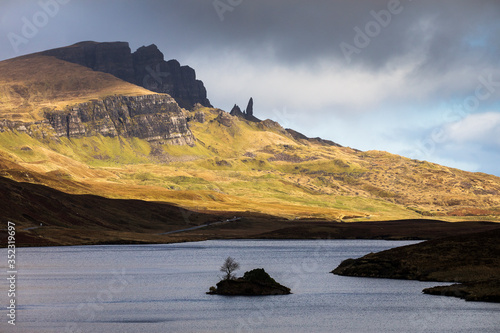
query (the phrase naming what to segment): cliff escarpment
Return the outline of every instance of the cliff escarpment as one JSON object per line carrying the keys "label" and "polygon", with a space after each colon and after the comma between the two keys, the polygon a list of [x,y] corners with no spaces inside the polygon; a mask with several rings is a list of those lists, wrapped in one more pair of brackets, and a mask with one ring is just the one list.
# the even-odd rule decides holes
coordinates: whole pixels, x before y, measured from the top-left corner
{"label": "cliff escarpment", "polygon": [[0,125],[0,131],[9,130],[15,130],[19,132],[25,132],[31,136],[38,137],[60,137],[75,138],[99,135],[110,137],[120,136],[125,137],[135,137],[149,141],[157,141],[162,140],[166,143],[177,145],[194,145],[195,139],[188,126],[188,114],[178,106],[174,99],[167,95],[145,95],[143,96],[113,96],[74,105],[62,110],[48,111],[44,114],[45,120],[37,122],[27,123],[3,121]]}
{"label": "cliff escarpment", "polygon": [[99,134],[112,137],[118,136],[142,138],[148,141],[161,140],[167,140],[169,144],[186,145],[194,145],[194,138],[187,124],[187,117],[177,104],[171,97],[164,95],[131,96],[115,96],[79,104],[72,107],[65,112],[47,112],[45,116],[58,137],[65,136],[69,138],[74,137],[91,136]]}
{"label": "cliff escarpment", "polygon": [[191,109],[198,103],[204,106],[212,107],[207,97],[207,93],[202,81],[196,79],[195,70],[188,66],[181,66],[177,60],[164,61],[164,57],[155,44],[140,48],[133,54],[127,42],[108,42],[104,43],[90,42],[82,42],[70,46],[41,52],[40,55],[53,56],[59,59],[84,66],[94,70],[111,74],[123,80],[156,92],[170,94],[182,108]]}

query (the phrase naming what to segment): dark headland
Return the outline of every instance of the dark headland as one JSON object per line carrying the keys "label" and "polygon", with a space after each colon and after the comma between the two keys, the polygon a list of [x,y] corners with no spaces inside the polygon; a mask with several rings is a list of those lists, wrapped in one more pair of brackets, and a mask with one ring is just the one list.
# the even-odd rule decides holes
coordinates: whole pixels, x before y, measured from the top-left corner
{"label": "dark headland", "polygon": [[347,259],[331,272],[338,275],[352,276],[417,280],[424,281],[457,282],[458,284],[424,289],[423,293],[459,297],[469,301],[477,301],[500,302],[500,228],[490,231],[442,238],[423,242],[418,244],[395,248],[377,253],[371,253],[359,259]]}

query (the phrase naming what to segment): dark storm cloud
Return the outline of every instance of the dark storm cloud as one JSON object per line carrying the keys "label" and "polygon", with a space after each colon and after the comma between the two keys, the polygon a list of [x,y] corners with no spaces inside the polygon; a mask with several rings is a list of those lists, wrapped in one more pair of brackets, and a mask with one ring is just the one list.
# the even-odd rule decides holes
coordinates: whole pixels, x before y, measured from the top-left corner
{"label": "dark storm cloud", "polygon": [[[48,23],[40,29],[39,35],[29,39],[27,45],[20,44],[16,54],[7,36],[10,32],[22,37],[23,17],[32,22],[35,14],[43,9],[38,1],[25,1],[20,5],[18,1],[8,0],[2,3],[2,25],[3,45],[0,58],[4,59],[20,53],[33,52],[33,46],[43,46],[42,40],[51,47],[89,36],[98,40],[115,40],[119,38],[130,41],[134,48],[146,43],[164,44],[166,52],[173,48],[186,52],[196,52],[201,49],[216,50],[237,49],[250,58],[259,58],[262,48],[271,45],[275,53],[276,60],[292,64],[313,62],[319,59],[332,59],[345,62],[345,55],[340,46],[342,42],[357,48],[360,52],[351,54],[353,64],[365,66],[372,70],[384,70],[394,59],[415,54],[425,58],[422,62],[422,70],[446,70],[455,64],[471,64],[498,59],[499,31],[500,3],[496,1],[438,1],[382,0],[360,1],[344,0],[340,1],[322,0],[313,1],[289,0],[238,0],[116,1],[83,1],[79,0],[61,1],[57,15],[50,17]],[[368,37],[370,43],[362,48],[356,47],[356,26],[365,34],[368,23],[377,21],[373,13],[388,13],[391,7],[397,8],[397,14],[391,14],[385,26],[380,26],[374,37]],[[42,4],[59,0],[41,0]],[[484,48],[491,48],[491,52],[484,52]]]}
{"label": "dark storm cloud", "polygon": [[[381,29],[360,52],[352,57],[355,63],[366,65],[375,70],[382,69],[395,58],[416,53],[424,55],[423,68],[446,70],[455,63],[470,64],[480,61],[494,61],[498,53],[492,52],[484,53],[486,47],[498,50],[500,26],[497,21],[500,16],[500,3],[496,1],[411,1],[407,0],[337,1],[301,1],[297,0],[263,1],[232,1],[240,4],[218,13],[212,1],[189,0],[158,3],[151,7],[146,0],[143,5],[155,10],[154,18],[165,17],[164,24],[167,30],[173,18],[176,24],[185,22],[184,28],[175,32],[186,38],[182,45],[183,49],[212,48],[237,48],[250,57],[258,56],[260,48],[267,44],[273,45],[277,59],[290,63],[314,61],[319,58],[326,58],[344,60],[344,55],[340,47],[342,42],[355,46],[356,26],[366,33],[367,24],[377,21],[373,13],[388,12],[391,6],[397,9],[398,14],[392,14],[387,25]],[[224,4],[229,0],[219,0]]]}

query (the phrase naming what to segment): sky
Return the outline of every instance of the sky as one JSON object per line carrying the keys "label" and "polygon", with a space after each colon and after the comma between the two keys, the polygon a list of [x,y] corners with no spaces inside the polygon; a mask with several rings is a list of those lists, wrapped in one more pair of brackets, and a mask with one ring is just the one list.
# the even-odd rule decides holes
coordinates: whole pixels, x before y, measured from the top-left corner
{"label": "sky", "polygon": [[92,0],[0,0],[0,60],[84,41],[128,41],[133,52],[143,45],[156,44],[167,60],[174,59],[195,69],[198,78],[204,82],[211,104],[229,112],[235,103],[244,108],[251,96],[254,100],[254,113],[258,118],[278,121],[284,128],[292,128],[309,136],[332,140],[342,145],[364,150],[382,150],[420,160],[425,160],[465,170],[500,175],[500,0],[445,0],[439,1],[415,0]]}

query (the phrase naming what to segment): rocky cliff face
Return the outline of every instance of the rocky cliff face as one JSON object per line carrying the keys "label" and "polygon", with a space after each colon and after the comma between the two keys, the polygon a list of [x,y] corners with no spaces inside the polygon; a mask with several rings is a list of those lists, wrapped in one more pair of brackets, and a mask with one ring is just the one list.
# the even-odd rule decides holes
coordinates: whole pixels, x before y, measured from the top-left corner
{"label": "rocky cliff face", "polygon": [[191,117],[188,112],[181,109],[173,98],[167,95],[146,95],[133,97],[121,96],[114,96],[75,105],[65,110],[50,111],[45,113],[45,120],[31,123],[4,120],[0,121],[0,132],[11,131],[23,132],[31,136],[43,138],[52,137],[61,137],[74,138],[101,135],[111,137],[121,136],[126,137],[135,137],[150,141],[158,141],[162,143],[178,145],[195,145],[195,139],[188,126],[188,121]]}
{"label": "rocky cliff face", "polygon": [[53,56],[59,59],[81,65],[90,68],[94,70],[108,73],[128,82],[132,82],[135,78],[131,50],[127,42],[96,43],[97,42],[82,42],[66,47],[44,51],[39,54],[49,56]]}
{"label": "rocky cliff face", "polygon": [[106,72],[126,81],[156,92],[170,94],[182,108],[192,109],[197,102],[203,106],[212,107],[207,97],[207,93],[202,81],[196,79],[195,71],[188,66],[181,66],[177,60],[165,61],[163,55],[155,45],[139,48],[136,52],[132,53],[128,43],[123,42],[98,43],[94,42],[83,42],[66,47],[45,51],[40,54],[54,57],[66,61],[79,64],[97,71]]}
{"label": "rocky cliff face", "polygon": [[192,109],[197,102],[203,106],[212,107],[207,97],[207,93],[202,81],[196,79],[195,70],[188,66],[181,66],[177,60],[164,61],[164,56],[154,44],[147,47],[141,47],[132,55],[135,75],[135,84],[156,92],[166,93],[172,96],[182,108]]}
{"label": "rocky cliff face", "polygon": [[138,97],[115,96],[76,105],[65,111],[46,112],[45,116],[48,122],[54,130],[57,137],[66,137],[70,138],[96,135],[99,134],[111,137],[119,136],[128,137],[137,137],[148,141],[165,140],[168,144],[185,145],[194,145],[194,138],[187,124],[187,116],[172,98],[166,95],[147,95]]}

